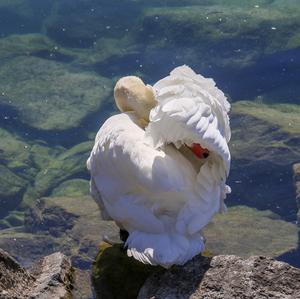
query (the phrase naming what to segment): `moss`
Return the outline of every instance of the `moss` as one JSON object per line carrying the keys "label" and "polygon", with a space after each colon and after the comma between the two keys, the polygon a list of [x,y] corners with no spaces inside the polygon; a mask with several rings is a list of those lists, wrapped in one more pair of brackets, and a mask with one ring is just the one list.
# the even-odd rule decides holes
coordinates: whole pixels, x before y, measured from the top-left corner
{"label": "moss", "polygon": [[22,199],[22,193],[24,192],[27,185],[27,182],[4,166],[0,164],[0,214],[5,214],[10,210],[16,207]]}
{"label": "moss", "polygon": [[267,105],[259,102],[240,101],[233,104],[233,111],[234,113],[251,115],[252,116],[267,122],[271,125],[279,127],[281,131],[286,132],[292,135],[300,135],[300,119],[299,117],[300,113],[300,109],[299,105],[293,104],[271,104]]}
{"label": "moss", "polygon": [[34,186],[35,190],[39,196],[43,196],[48,195],[51,190],[58,186],[61,183],[69,178],[76,176],[80,176],[87,175],[86,165],[86,161],[88,157],[93,144],[90,142],[85,142],[80,144],[79,144],[66,151],[49,161],[48,165],[43,168],[37,175],[36,177]]}
{"label": "moss", "polygon": [[7,217],[6,216],[4,220],[8,222],[11,227],[22,226],[23,226],[24,222],[24,213],[20,211],[12,211]]}
{"label": "moss", "polygon": [[89,114],[98,110],[110,94],[110,81],[91,72],[76,72],[69,69],[64,64],[32,57],[21,56],[10,60],[3,64],[0,73],[0,88],[2,92],[0,96],[0,104],[7,105],[9,98],[9,106],[13,107],[19,112],[21,121],[29,126],[45,130],[62,130],[72,128],[78,126]]}
{"label": "moss", "polygon": [[30,153],[28,147],[29,149],[28,143],[12,133],[9,132],[4,129],[0,128],[0,137],[1,141],[0,146],[0,161],[6,164],[8,168],[17,169],[26,166],[26,161],[28,161]]}
{"label": "moss", "polygon": [[5,59],[25,55],[31,55],[34,53],[42,51],[51,51],[55,52],[55,45],[50,39],[45,36],[41,34],[26,34],[24,35],[11,35],[7,37],[0,39],[0,55],[1,59]]}
{"label": "moss", "polygon": [[56,188],[52,191],[51,196],[62,196],[77,197],[89,195],[89,181],[81,179],[74,179],[72,180],[68,180],[62,183]]}
{"label": "moss", "polygon": [[[297,37],[299,33],[300,23],[299,18],[300,12],[298,4],[291,3],[283,9],[276,3],[272,4],[268,1],[255,2],[247,1],[208,1],[200,4],[181,7],[152,7],[145,9],[143,20],[143,30],[140,34],[140,38],[146,43],[150,41],[152,46],[166,48],[182,47],[188,50],[192,47],[192,51],[201,64],[205,66],[212,65],[240,69],[254,63],[258,57],[280,50],[290,49],[297,46]],[[188,53],[186,60],[190,61]],[[200,42],[195,44],[195,39]],[[194,59],[192,63],[196,63]]]}
{"label": "moss", "polygon": [[101,243],[100,250],[93,265],[92,272],[93,282],[98,298],[112,299],[132,299],[137,297],[139,290],[149,275],[158,271],[165,271],[161,268],[143,264],[132,258],[128,257],[121,245],[117,245],[111,246],[105,243]]}
{"label": "moss", "polygon": [[262,211],[244,206],[236,206],[229,209],[227,213],[215,216],[211,223],[204,229],[204,233],[207,239],[207,249],[211,251],[214,255],[221,254],[233,254],[245,257],[252,255],[265,255],[274,257],[293,249],[297,248],[299,228],[295,225],[280,219],[279,216],[267,210]]}

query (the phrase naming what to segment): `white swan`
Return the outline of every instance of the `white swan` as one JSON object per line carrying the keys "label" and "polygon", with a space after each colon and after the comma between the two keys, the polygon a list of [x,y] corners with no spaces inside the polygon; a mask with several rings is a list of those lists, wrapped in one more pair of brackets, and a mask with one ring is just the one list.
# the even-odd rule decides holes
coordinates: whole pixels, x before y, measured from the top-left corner
{"label": "white swan", "polygon": [[203,250],[205,245],[200,231],[210,220],[215,213],[225,209],[224,199],[231,189],[224,183],[230,168],[230,152],[227,144],[230,138],[230,131],[228,114],[230,106],[224,95],[215,85],[214,81],[196,74],[186,65],[174,69],[169,76],[156,83],[153,87],[146,85],[138,77],[124,77],[117,83],[114,92],[117,105],[122,112],[109,118],[100,129],[96,137],[94,146],[87,163],[91,176],[91,193],[100,206],[104,219],[112,219],[123,229],[130,233],[126,242],[127,254],[144,263],[169,267],[174,264],[183,264]]}

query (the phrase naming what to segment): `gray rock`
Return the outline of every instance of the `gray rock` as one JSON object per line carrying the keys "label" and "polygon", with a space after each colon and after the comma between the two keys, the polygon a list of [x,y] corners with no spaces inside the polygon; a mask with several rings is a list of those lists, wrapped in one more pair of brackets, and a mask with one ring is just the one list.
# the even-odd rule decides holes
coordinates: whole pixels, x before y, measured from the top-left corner
{"label": "gray rock", "polygon": [[0,250],[0,298],[9,298],[21,296],[22,292],[27,292],[30,285],[35,281],[34,277],[17,263],[17,261],[13,259],[10,255],[1,249]]}
{"label": "gray rock", "polygon": [[235,298],[242,299],[260,299],[264,298],[283,299],[293,299],[300,298],[300,269],[293,267],[286,263],[280,262],[273,259],[259,256],[255,256],[245,259],[232,255],[221,255],[211,258],[198,256],[183,266],[174,267],[162,273],[156,273],[148,278],[146,282],[139,292],[138,299],[205,299],[231,299]]}
{"label": "gray rock", "polygon": [[70,262],[62,253],[58,252],[52,254],[41,259],[28,270],[22,267],[6,252],[0,249],[0,299],[18,298],[23,299],[27,298],[46,299],[70,298],[71,294],[72,280],[72,275],[73,271]]}

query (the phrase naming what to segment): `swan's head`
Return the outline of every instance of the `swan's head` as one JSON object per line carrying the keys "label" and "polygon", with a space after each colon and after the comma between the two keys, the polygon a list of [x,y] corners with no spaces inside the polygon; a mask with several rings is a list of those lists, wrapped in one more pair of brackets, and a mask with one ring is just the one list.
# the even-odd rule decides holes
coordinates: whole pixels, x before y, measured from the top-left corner
{"label": "swan's head", "polygon": [[150,110],[155,107],[157,103],[155,99],[155,95],[153,90],[150,85],[145,85],[143,81],[139,78],[134,76],[128,76],[120,79],[116,84],[114,91],[114,96],[116,104],[120,111],[125,112],[134,111],[139,118],[149,122],[149,118]]}

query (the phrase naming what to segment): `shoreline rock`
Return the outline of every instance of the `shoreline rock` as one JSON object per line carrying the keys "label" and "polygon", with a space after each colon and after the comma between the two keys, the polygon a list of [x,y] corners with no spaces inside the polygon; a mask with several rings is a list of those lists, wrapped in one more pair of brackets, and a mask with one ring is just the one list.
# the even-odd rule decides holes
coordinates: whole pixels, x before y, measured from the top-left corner
{"label": "shoreline rock", "polygon": [[71,294],[73,277],[73,270],[69,260],[66,256],[59,252],[57,252],[42,258],[34,264],[28,270],[20,266],[16,260],[11,257],[8,253],[1,249],[0,250],[0,299],[19,298],[33,298],[54,299],[56,298],[67,299],[71,298]]}
{"label": "shoreline rock", "polygon": [[140,291],[137,299],[211,299],[223,299],[230,298],[249,299],[270,298],[277,299],[300,298],[300,269],[293,267],[286,263],[277,261],[270,258],[259,256],[253,256],[247,259],[243,259],[237,256],[231,255],[220,255],[212,258],[197,256],[185,265],[174,267],[164,272],[159,272],[155,273],[148,278]]}

